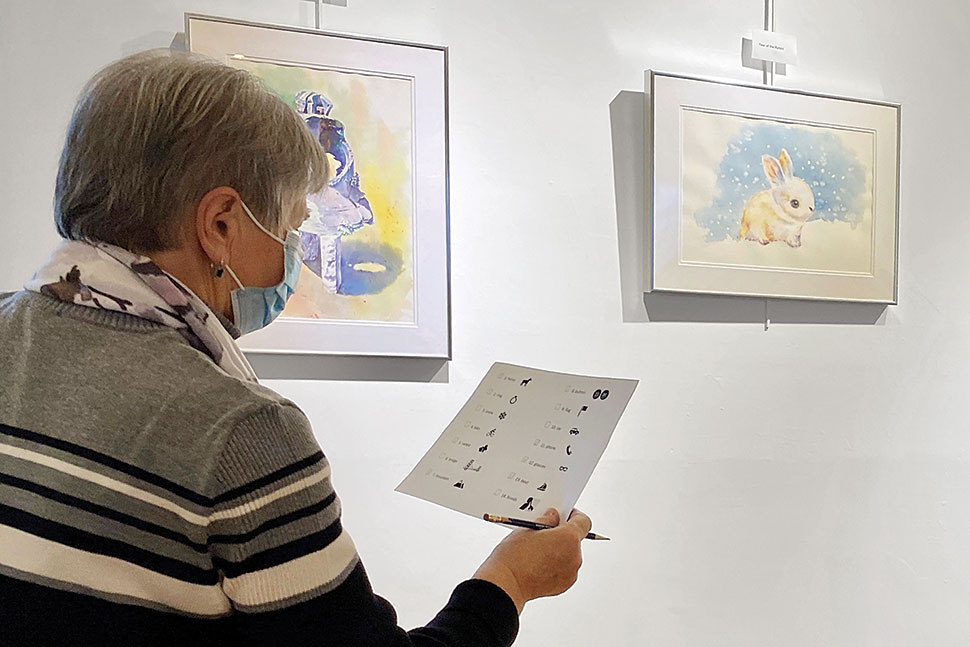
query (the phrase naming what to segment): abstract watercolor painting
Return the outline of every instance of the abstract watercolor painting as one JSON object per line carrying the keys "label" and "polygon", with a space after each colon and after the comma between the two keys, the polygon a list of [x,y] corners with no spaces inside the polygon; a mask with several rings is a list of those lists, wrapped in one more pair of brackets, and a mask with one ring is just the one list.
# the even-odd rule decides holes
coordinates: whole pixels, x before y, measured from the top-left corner
{"label": "abstract watercolor painting", "polygon": [[899,105],[726,83],[648,71],[647,139],[649,208],[645,270],[646,290],[895,303],[898,188]]}
{"label": "abstract watercolor painting", "polygon": [[411,85],[408,79],[255,61],[237,57],[231,63],[256,75],[297,111],[320,142],[329,158],[335,176],[323,191],[306,199],[310,217],[300,231],[307,253],[300,281],[284,312],[284,316],[325,319],[412,323],[414,319],[414,274],[412,172],[412,120]]}
{"label": "abstract watercolor painting", "polygon": [[446,47],[186,14],[188,48],[252,73],[296,112],[320,143],[334,173],[325,189],[307,197],[308,220],[299,229],[307,253],[296,290],[278,321],[241,339],[239,345],[249,352],[327,354],[451,358],[448,180],[447,53]]}

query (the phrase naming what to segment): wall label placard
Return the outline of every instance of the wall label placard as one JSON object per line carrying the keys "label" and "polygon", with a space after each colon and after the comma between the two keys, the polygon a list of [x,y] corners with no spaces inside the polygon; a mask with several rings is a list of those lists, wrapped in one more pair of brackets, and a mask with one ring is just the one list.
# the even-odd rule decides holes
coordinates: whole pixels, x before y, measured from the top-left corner
{"label": "wall label placard", "polygon": [[769,61],[791,65],[796,65],[798,61],[797,44],[797,38],[791,35],[761,30],[755,30],[751,32],[752,50],[752,58],[760,60]]}

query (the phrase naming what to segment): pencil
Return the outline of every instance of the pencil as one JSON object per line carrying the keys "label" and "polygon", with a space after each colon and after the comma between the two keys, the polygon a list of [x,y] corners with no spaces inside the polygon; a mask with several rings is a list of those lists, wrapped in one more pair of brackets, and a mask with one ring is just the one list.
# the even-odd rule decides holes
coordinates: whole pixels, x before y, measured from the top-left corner
{"label": "pencil", "polygon": [[[484,520],[489,522],[536,530],[548,529],[556,527],[549,525],[531,521],[506,517],[505,516],[493,515],[487,513],[483,515]],[[610,540],[610,538],[590,532],[585,537],[585,539],[596,540]]]}

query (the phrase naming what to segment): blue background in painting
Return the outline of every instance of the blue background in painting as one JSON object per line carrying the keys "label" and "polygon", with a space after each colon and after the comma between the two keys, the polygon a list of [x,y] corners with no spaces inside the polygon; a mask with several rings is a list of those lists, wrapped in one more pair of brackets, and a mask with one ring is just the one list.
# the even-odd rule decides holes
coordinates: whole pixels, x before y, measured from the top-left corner
{"label": "blue background in painting", "polygon": [[843,221],[855,226],[863,220],[865,204],[866,170],[854,152],[846,147],[834,131],[819,131],[773,123],[760,122],[744,125],[729,143],[727,152],[720,161],[713,203],[695,214],[696,222],[707,230],[707,240],[712,241],[737,238],[744,206],[750,196],[770,187],[762,166],[761,156],[767,154],[777,158],[784,147],[792,157],[794,174],[807,182],[815,193],[816,208],[811,220]]}
{"label": "blue background in painting", "polygon": [[[341,283],[338,294],[356,296],[378,294],[391,284],[400,275],[403,265],[401,254],[389,245],[384,244],[370,245],[356,240],[352,237],[345,237],[341,242]],[[356,266],[363,263],[371,263],[385,267],[381,272],[356,270]]]}

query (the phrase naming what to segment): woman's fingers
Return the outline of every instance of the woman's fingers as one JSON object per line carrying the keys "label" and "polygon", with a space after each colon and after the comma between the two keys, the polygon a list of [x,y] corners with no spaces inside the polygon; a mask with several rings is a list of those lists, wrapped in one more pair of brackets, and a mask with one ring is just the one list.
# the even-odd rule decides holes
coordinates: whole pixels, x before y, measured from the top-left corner
{"label": "woman's fingers", "polygon": [[536,522],[552,526],[558,526],[560,522],[560,516],[557,509],[553,508],[549,508],[543,515],[536,519]]}
{"label": "woman's fingers", "polygon": [[585,514],[578,510],[573,509],[570,515],[566,525],[574,528],[580,538],[584,537],[591,531],[592,525],[591,519]]}

